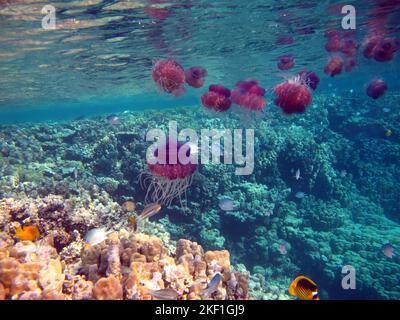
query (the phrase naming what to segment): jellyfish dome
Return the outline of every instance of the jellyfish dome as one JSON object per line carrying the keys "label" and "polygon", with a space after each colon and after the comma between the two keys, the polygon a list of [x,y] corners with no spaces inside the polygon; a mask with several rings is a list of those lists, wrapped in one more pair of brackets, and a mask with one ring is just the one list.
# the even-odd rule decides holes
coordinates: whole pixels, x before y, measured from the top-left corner
{"label": "jellyfish dome", "polygon": [[288,70],[294,67],[294,63],[295,64],[293,56],[289,55],[284,55],[286,56],[282,56],[279,58],[278,67],[281,70]]}
{"label": "jellyfish dome", "polygon": [[276,96],[275,104],[281,108],[285,114],[304,113],[306,108],[312,101],[312,94],[309,88],[302,80],[300,76],[297,76],[293,78],[276,86],[274,92]]}
{"label": "jellyfish dome", "polygon": [[375,100],[383,96],[386,92],[388,88],[387,84],[382,80],[380,79],[376,79],[378,80],[374,80],[368,85],[367,90],[367,95]]}
{"label": "jellyfish dome", "polygon": [[304,70],[299,72],[298,76],[300,76],[300,80],[304,83],[308,85],[311,89],[316,90],[320,82],[320,79],[317,74],[311,71],[308,71]]}
{"label": "jellyfish dome", "polygon": [[[147,189],[145,200],[145,202],[154,202],[163,205],[169,206],[174,199],[179,197],[180,198],[191,184],[193,176],[197,169],[197,164],[191,163],[189,160],[187,164],[181,159],[182,155],[188,159],[195,151],[186,144],[182,144],[178,143],[166,144],[162,147],[155,150],[153,159],[157,159],[156,163],[147,160],[148,171],[143,172],[140,177],[140,182],[143,189]],[[180,149],[184,147],[186,149]]]}
{"label": "jellyfish dome", "polygon": [[179,96],[183,94],[185,90],[184,87],[186,79],[184,70],[180,64],[173,60],[169,59],[170,60],[159,60],[154,66],[152,71],[152,75],[153,79],[161,90],[165,92],[174,94],[175,96]]}
{"label": "jellyfish dome", "polygon": [[192,67],[186,70],[185,69],[186,82],[188,85],[194,88],[199,88],[203,86],[205,81],[205,77],[207,76],[207,70],[201,67]]}
{"label": "jellyfish dome", "polygon": [[244,81],[240,81],[236,84],[236,88],[232,91],[231,95],[232,101],[241,107],[249,110],[256,111],[263,110],[266,106],[266,101],[264,97],[265,93],[265,89],[260,86],[259,85],[258,81],[254,80],[248,80]]}
{"label": "jellyfish dome", "polygon": [[338,56],[336,56],[331,59],[325,67],[324,70],[325,73],[330,76],[333,77],[341,73],[343,68],[344,62],[342,58]]}
{"label": "jellyfish dome", "polygon": [[230,98],[231,94],[230,90],[221,85],[210,85],[209,91],[203,94],[201,98],[202,104],[207,108],[219,112],[223,112],[228,110],[231,106],[232,102]]}

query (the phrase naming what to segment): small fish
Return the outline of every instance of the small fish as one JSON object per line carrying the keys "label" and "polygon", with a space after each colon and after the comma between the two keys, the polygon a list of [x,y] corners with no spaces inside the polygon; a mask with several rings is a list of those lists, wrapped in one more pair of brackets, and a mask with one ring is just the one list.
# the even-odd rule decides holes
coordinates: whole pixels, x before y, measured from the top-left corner
{"label": "small fish", "polygon": [[385,136],[387,137],[391,137],[393,133],[392,130],[388,129],[387,131],[386,129]]}
{"label": "small fish", "polygon": [[392,244],[390,243],[386,243],[388,244],[383,245],[381,249],[384,255],[389,258],[392,259],[395,254],[394,255],[394,250],[395,250]]}
{"label": "small fish", "polygon": [[168,289],[162,289],[154,291],[150,291],[149,294],[149,295],[160,300],[177,300],[178,296],[179,298],[179,293],[175,290],[171,288],[166,288]]}
{"label": "small fish", "polygon": [[85,242],[90,245],[93,246],[97,245],[106,240],[107,240],[107,236],[113,231],[106,231],[106,229],[104,228],[96,228],[89,230],[85,236]]}
{"label": "small fish", "polygon": [[216,291],[218,286],[222,279],[222,275],[220,273],[216,273],[209,283],[206,289],[203,290],[201,294],[202,297],[205,298],[209,297],[210,295]]}
{"label": "small fish", "polygon": [[303,192],[297,192],[295,195],[296,198],[301,199],[305,197],[307,195]]}
{"label": "small fish", "polygon": [[134,231],[136,232],[138,227],[137,218],[136,216],[130,216],[128,219],[129,223],[133,226]]}
{"label": "small fish", "polygon": [[237,209],[237,207],[233,199],[229,198],[230,197],[225,197],[219,201],[219,206],[222,210],[227,211],[232,211]]}
{"label": "small fish", "polygon": [[79,173],[77,168],[74,168],[73,175],[75,180],[79,179],[78,178],[78,173]]}
{"label": "small fish", "polygon": [[134,212],[136,210],[136,206],[134,202],[130,201],[125,201],[121,206],[124,211],[127,212]]}
{"label": "small fish", "polygon": [[383,112],[387,113],[391,111],[391,109],[389,108],[383,108],[383,110],[382,108]]}
{"label": "small fish", "polygon": [[341,170],[340,173],[340,177],[342,178],[346,177],[347,173],[347,171],[345,170]]}
{"label": "small fish", "polygon": [[117,116],[115,115],[111,115],[106,118],[108,123],[112,125],[117,125],[121,123],[120,120],[121,119]]}
{"label": "small fish", "polygon": [[293,280],[288,289],[289,294],[290,294],[299,298],[302,300],[320,300],[318,294],[318,288],[315,282],[314,282],[310,279],[308,277],[302,276],[298,276],[297,278]]}
{"label": "small fish", "polygon": [[25,240],[34,241],[40,238],[40,233],[37,227],[35,226],[22,226],[15,229],[15,236],[18,238],[23,241]]}
{"label": "small fish", "polygon": [[161,209],[161,206],[157,203],[151,203],[144,208],[142,212],[138,217],[137,220],[143,220],[151,217],[158,213]]}
{"label": "small fish", "polygon": [[296,169],[298,170],[296,172],[294,178],[297,180],[301,179],[301,174],[300,169]]}

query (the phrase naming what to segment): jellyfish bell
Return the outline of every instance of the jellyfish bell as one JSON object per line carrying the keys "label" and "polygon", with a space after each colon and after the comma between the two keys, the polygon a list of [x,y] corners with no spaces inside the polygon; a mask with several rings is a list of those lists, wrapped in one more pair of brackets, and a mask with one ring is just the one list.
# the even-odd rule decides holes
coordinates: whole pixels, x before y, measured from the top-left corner
{"label": "jellyfish bell", "polygon": [[363,45],[363,54],[365,58],[370,59],[374,56],[374,49],[378,44],[378,43],[382,41],[382,38],[379,36],[369,36],[371,37],[367,37]]}
{"label": "jellyfish bell", "polygon": [[153,79],[161,90],[168,93],[171,93],[176,96],[181,96],[185,91],[184,86],[186,79],[184,70],[181,65],[174,60],[170,59],[166,59],[157,61],[154,66],[152,71],[152,75]]}
{"label": "jellyfish bell", "polygon": [[204,79],[207,75],[207,70],[201,67],[192,67],[186,70],[185,71],[186,83],[190,86],[194,88],[199,88],[203,86],[205,81],[205,79]]}
{"label": "jellyfish bell", "polygon": [[375,100],[383,96],[386,92],[388,88],[387,84],[381,79],[378,79],[371,81],[367,88],[367,95]]}
{"label": "jellyfish bell", "polygon": [[324,70],[325,73],[330,76],[333,77],[341,73],[343,68],[344,62],[342,58],[338,56],[336,56],[332,58],[331,59],[325,67]]}
{"label": "jellyfish bell", "polygon": [[320,78],[317,75],[317,74],[311,71],[310,71],[303,70],[298,73],[298,76],[300,76],[300,80],[311,88],[311,89],[316,90],[320,82]]}
{"label": "jellyfish bell", "polygon": [[231,94],[230,90],[221,85],[216,85],[214,84],[209,86],[209,91],[202,95],[201,99],[203,106],[214,111],[221,112],[227,111],[231,106],[232,102],[230,98]]}
{"label": "jellyfish bell", "polygon": [[265,89],[259,85],[258,81],[254,80],[248,80],[244,81],[239,81],[236,85],[236,89],[232,90],[231,95],[232,101],[241,107],[241,108],[253,111],[258,111],[263,110],[266,106],[266,101],[264,97],[265,93]]}
{"label": "jellyfish bell", "polygon": [[229,98],[231,94],[231,91],[227,88],[221,85],[219,85],[213,84],[209,86],[209,91],[210,91],[214,92],[219,93],[227,98]]}
{"label": "jellyfish bell", "polygon": [[294,64],[294,60],[293,56],[289,55],[284,55],[279,58],[278,67],[281,70],[287,70],[293,68],[295,63]]}
{"label": "jellyfish bell", "polygon": [[397,47],[394,39],[391,39],[387,38],[382,40],[374,47],[373,52],[373,56],[376,61],[382,62],[386,62],[392,60],[394,57],[395,52],[397,51]]}
{"label": "jellyfish bell", "polygon": [[340,36],[333,36],[329,38],[325,46],[326,51],[331,52],[337,52],[342,50],[343,45],[342,40]]}
{"label": "jellyfish bell", "polygon": [[152,202],[162,205],[169,206],[173,200],[182,196],[191,184],[193,176],[197,169],[197,163],[196,159],[198,151],[190,142],[183,144],[178,142],[176,143],[166,143],[156,148],[152,154],[148,155],[147,160],[148,171],[143,171],[140,177],[140,182],[143,189],[147,189],[145,200],[146,203]]}
{"label": "jellyfish bell", "polygon": [[303,81],[300,76],[297,76],[279,84],[275,87],[274,92],[276,97],[275,104],[281,108],[285,114],[304,113],[306,108],[312,101],[312,94],[308,86]]}

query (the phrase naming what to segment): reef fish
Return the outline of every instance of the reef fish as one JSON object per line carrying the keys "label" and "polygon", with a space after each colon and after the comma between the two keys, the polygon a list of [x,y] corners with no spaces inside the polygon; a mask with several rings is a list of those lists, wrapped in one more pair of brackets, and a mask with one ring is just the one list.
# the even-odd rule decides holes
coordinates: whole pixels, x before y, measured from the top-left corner
{"label": "reef fish", "polygon": [[301,199],[305,197],[307,195],[303,192],[297,192],[295,195],[296,198]]}
{"label": "reef fish", "polygon": [[300,169],[297,169],[297,170],[294,177],[295,177],[296,181],[297,180],[301,179],[301,174]]}
{"label": "reef fish", "polygon": [[140,215],[139,214],[138,220],[143,220],[151,217],[158,213],[161,209],[161,206],[157,203],[151,203],[145,207]]}
{"label": "reef fish", "polygon": [[201,295],[203,298],[207,298],[213,293],[216,291],[218,286],[222,279],[222,275],[220,273],[216,273],[209,283],[207,287],[207,288],[202,291]]}
{"label": "reef fish", "polygon": [[219,202],[219,206],[222,210],[227,211],[232,211],[237,209],[237,207],[233,199],[232,199],[228,197],[224,197],[226,198],[222,198]]}
{"label": "reef fish", "polygon": [[24,240],[34,241],[38,239],[40,237],[40,233],[37,227],[35,226],[22,226],[15,229],[15,236],[21,240],[23,241]]}
{"label": "reef fish", "polygon": [[307,277],[303,276],[299,276],[294,279],[290,285],[288,290],[289,294],[290,294],[299,298],[303,300],[319,300],[318,292],[318,288],[315,282],[314,282],[310,279]]}
{"label": "reef fish", "polygon": [[171,288],[166,288],[168,289],[162,289],[154,291],[150,291],[149,294],[149,295],[160,300],[177,300],[178,296],[179,298],[179,293],[175,290]]}
{"label": "reef fish", "polygon": [[381,249],[384,255],[389,258],[392,259],[395,254],[394,253],[394,248],[392,244],[390,243],[386,243],[388,244],[383,245]]}
{"label": "reef fish", "polygon": [[113,231],[106,231],[106,229],[104,228],[95,228],[90,230],[89,230],[85,236],[85,242],[90,245],[93,246],[98,244],[106,240],[108,235],[109,234]]}

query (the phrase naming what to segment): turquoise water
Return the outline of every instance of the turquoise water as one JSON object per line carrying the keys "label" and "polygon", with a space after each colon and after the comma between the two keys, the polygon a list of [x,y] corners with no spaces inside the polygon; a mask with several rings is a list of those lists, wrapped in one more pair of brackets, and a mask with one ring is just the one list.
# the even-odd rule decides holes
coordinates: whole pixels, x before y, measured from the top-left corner
{"label": "turquoise water", "polygon": [[[67,197],[79,195],[72,172],[78,167],[79,188],[90,190],[95,185],[120,204],[127,200],[144,203],[146,191],[141,188],[137,178],[146,166],[144,133],[153,128],[165,128],[171,120],[178,121],[178,128],[211,129],[255,129],[255,169],[250,176],[235,176],[232,166],[201,165],[187,190],[184,205],[177,199],[153,219],[166,227],[173,239],[186,238],[196,241],[207,249],[229,249],[234,265],[242,265],[252,274],[251,287],[255,298],[271,298],[276,291],[285,293],[291,281],[299,274],[307,274],[321,287],[321,299],[399,299],[400,197],[400,137],[399,133],[400,105],[400,2],[393,0],[346,1],[356,9],[356,29],[342,32],[358,44],[354,70],[331,77],[323,72],[330,57],[344,54],[325,50],[326,30],[341,30],[342,1],[277,1],[249,0],[211,1],[207,0],[175,1],[162,0],[114,1],[99,0],[67,1],[0,1],[0,169],[1,183],[0,198],[33,198],[56,194]],[[267,107],[260,113],[234,106],[226,113],[212,112],[203,106],[200,99],[211,84],[221,84],[233,90],[238,80],[257,79],[266,92]],[[321,80],[305,113],[286,115],[274,102],[274,87],[305,69],[315,72]],[[197,89],[187,86],[184,96],[176,97],[160,89],[152,78],[152,70],[159,59],[173,59],[185,68],[200,66],[208,70],[205,85]],[[385,62],[365,58],[363,50],[373,35],[393,39],[397,52]],[[388,89],[384,96],[376,100],[367,96],[366,89],[371,80],[385,79]],[[341,269],[346,265],[353,265],[356,271],[357,289],[343,289]],[[42,9],[47,3],[55,7],[56,29],[42,29]],[[295,66],[288,70],[278,70],[277,63],[280,55],[294,55]],[[234,199],[238,206],[235,210],[220,210],[219,199],[224,196]],[[390,243],[395,253],[391,258],[381,248]],[[117,115],[119,124],[114,125],[106,119],[110,115]],[[17,176],[20,181],[11,187],[8,178]],[[283,37],[293,39],[288,43],[278,43]],[[286,242],[285,254],[279,247]]]}

